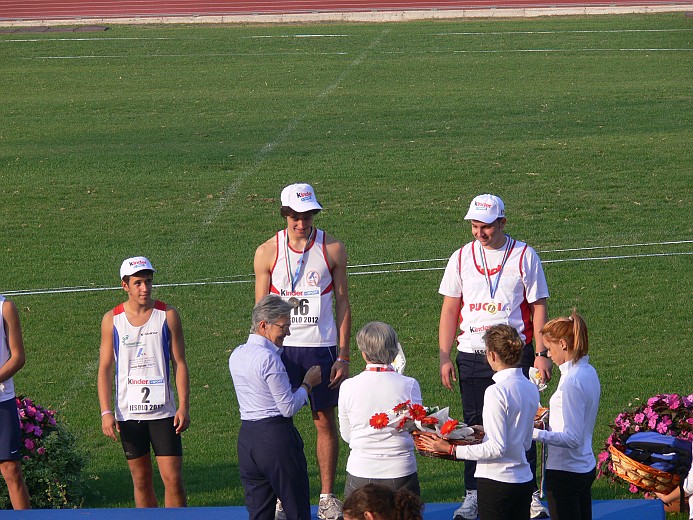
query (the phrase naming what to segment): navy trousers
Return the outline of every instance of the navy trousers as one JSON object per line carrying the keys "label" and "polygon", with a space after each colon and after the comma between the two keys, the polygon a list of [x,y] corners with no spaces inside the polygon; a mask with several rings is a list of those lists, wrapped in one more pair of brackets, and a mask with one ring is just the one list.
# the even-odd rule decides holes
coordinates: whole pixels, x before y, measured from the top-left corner
{"label": "navy trousers", "polygon": [[242,421],[237,444],[240,476],[244,489],[246,507],[249,513],[249,520],[274,520],[276,498],[280,499],[288,520],[311,520],[309,483],[303,442],[291,419],[279,416],[255,421]]}

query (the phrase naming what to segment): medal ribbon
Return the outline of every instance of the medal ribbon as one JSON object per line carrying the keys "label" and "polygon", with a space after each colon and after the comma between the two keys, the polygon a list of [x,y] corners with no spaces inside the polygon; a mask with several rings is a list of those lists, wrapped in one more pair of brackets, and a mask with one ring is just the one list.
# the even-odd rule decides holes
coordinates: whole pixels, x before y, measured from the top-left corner
{"label": "medal ribbon", "polygon": [[390,365],[385,365],[367,364],[365,371],[384,372],[394,372],[394,368]]}
{"label": "medal ribbon", "polygon": [[515,244],[515,240],[510,238],[507,234],[506,237],[506,242],[505,249],[499,268],[497,275],[495,279],[495,283],[492,282],[491,277],[489,273],[489,269],[487,265],[485,252],[483,247],[479,242],[479,246],[481,254],[482,266],[484,270],[484,274],[488,283],[491,300],[493,300],[498,288],[503,269],[510,255],[510,253]]}
{"label": "medal ribbon", "polygon": [[300,276],[300,272],[304,262],[304,257],[306,250],[309,246],[311,242],[313,235],[314,227],[311,227],[311,231],[302,251],[300,256],[297,261],[296,269],[293,275],[291,275],[290,258],[289,242],[288,231],[287,232],[287,238],[285,246],[285,253],[287,264],[287,271],[290,277],[292,292],[295,292],[295,287],[298,281]]}

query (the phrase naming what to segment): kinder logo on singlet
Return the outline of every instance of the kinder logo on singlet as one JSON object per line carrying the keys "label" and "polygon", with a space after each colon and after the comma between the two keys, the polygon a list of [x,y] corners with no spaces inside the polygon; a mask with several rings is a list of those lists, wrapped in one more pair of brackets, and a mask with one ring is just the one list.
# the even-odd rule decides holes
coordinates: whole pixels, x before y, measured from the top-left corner
{"label": "kinder logo on singlet", "polygon": [[475,201],[475,208],[479,210],[487,210],[491,208],[492,206],[492,204],[484,202],[481,202]]}
{"label": "kinder logo on singlet", "polygon": [[486,312],[493,315],[499,312],[508,312],[512,309],[508,303],[501,303],[491,302],[489,303],[473,303],[469,305],[470,312],[474,312],[481,311]]}
{"label": "kinder logo on singlet", "polygon": [[282,289],[281,291],[280,289],[280,296],[285,297],[294,297],[303,296],[305,292],[301,291],[291,291]]}
{"label": "kinder logo on singlet", "polygon": [[296,194],[297,198],[298,198],[302,201],[310,200],[312,198],[313,194],[314,193],[307,191],[309,192],[297,192]]}
{"label": "kinder logo on singlet", "polygon": [[135,385],[152,385],[165,383],[163,378],[155,379],[138,379],[128,378],[128,384]]}
{"label": "kinder logo on singlet", "polygon": [[469,327],[470,333],[475,334],[486,332],[487,330],[491,328],[492,325],[484,325],[479,327],[471,326]]}

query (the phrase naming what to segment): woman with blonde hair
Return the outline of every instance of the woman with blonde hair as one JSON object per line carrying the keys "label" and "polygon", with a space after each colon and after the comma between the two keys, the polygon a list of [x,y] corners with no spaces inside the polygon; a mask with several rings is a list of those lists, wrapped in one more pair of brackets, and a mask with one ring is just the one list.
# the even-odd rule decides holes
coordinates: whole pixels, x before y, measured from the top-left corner
{"label": "woman with blonde hair", "polygon": [[596,371],[589,363],[587,326],[584,319],[574,309],[569,317],[556,318],[545,324],[541,331],[545,345],[548,349],[550,358],[560,368],[560,379],[556,390],[550,399],[549,430],[535,429],[533,435],[534,440],[551,446],[546,465],[546,485],[548,506],[552,520],[588,520],[592,519],[591,500],[591,487],[595,478],[596,461],[592,448],[592,440],[600,396],[600,384]]}

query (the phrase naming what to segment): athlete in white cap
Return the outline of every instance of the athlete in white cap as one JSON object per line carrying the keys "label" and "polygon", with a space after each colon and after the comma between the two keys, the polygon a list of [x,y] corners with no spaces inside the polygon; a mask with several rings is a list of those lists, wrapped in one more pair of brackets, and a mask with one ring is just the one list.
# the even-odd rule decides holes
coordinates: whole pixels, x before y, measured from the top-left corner
{"label": "athlete in white cap", "polygon": [[[485,194],[474,198],[465,217],[470,223],[474,240],[453,253],[448,262],[439,290],[444,297],[439,326],[439,358],[442,384],[449,390],[456,379],[455,367],[450,357],[453,343],[457,346],[456,364],[459,374],[459,386],[462,398],[464,422],[471,425],[481,424],[485,389],[494,383],[493,372],[486,359],[486,349],[483,339],[484,334],[492,325],[507,324],[515,328],[526,345],[520,361],[526,377],[531,366],[535,366],[545,382],[551,377],[551,365],[540,332],[547,320],[546,299],[549,295],[546,281],[538,255],[532,248],[504,233],[506,219],[503,201],[495,195]],[[464,502],[454,513],[455,520],[477,518],[477,485],[475,476],[476,462],[466,461],[464,475],[466,494]],[[535,491],[532,498],[530,518],[546,518],[548,514]],[[526,457],[536,474],[536,448],[534,444]],[[536,345],[536,355],[532,342],[533,338]]]}
{"label": "athlete in white cap", "polygon": [[[106,313],[102,319],[98,387],[103,434],[115,441],[119,435],[132,476],[136,507],[158,507],[153,485],[150,449],[153,448],[165,489],[164,507],[183,507],[187,504],[182,473],[182,447],[181,434],[190,425],[189,406],[189,394],[190,388],[182,325],[177,309],[152,298],[152,284],[154,269],[147,258],[139,256],[123,260],[120,271],[122,286],[129,299]],[[172,384],[174,380],[180,404],[176,405]],[[114,372],[116,388],[112,407]]]}
{"label": "athlete in white cap", "polygon": [[[294,390],[300,386],[307,371],[314,364],[322,367],[322,383],[312,390],[311,397],[312,416],[317,430],[317,456],[321,480],[321,492],[317,515],[320,520],[336,520],[341,517],[341,502],[334,496],[334,484],[338,452],[338,435],[335,411],[338,400],[339,384],[349,376],[351,315],[347,286],[347,255],[343,244],[313,225],[313,217],[322,209],[311,185],[298,183],[285,187],[281,194],[281,216],[286,219],[286,227],[257,248],[254,260],[256,304],[267,293],[275,293],[293,305],[290,328],[291,334],[285,339],[282,357]],[[283,511],[278,503],[276,518],[283,518]]]}

